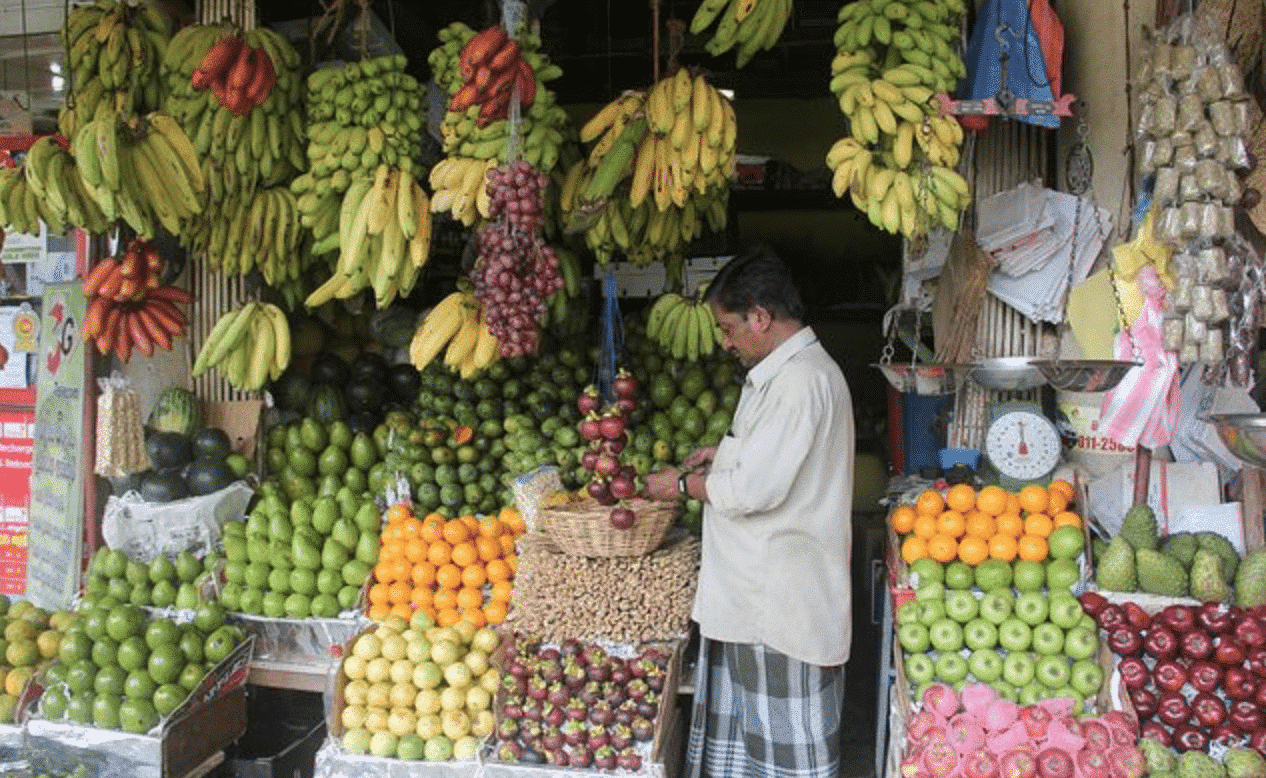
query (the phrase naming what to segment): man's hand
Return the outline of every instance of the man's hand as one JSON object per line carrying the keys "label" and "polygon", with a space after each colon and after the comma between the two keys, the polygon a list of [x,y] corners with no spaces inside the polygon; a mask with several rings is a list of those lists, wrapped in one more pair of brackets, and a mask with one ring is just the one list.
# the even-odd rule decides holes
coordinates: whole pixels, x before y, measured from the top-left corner
{"label": "man's hand", "polygon": [[645,493],[650,499],[664,501],[677,499],[679,495],[678,483],[679,471],[675,468],[670,467],[659,471],[647,474],[644,478],[645,484]]}
{"label": "man's hand", "polygon": [[682,467],[687,470],[696,471],[702,468],[706,471],[710,466],[715,456],[717,449],[716,445],[697,449],[690,454],[682,463]]}

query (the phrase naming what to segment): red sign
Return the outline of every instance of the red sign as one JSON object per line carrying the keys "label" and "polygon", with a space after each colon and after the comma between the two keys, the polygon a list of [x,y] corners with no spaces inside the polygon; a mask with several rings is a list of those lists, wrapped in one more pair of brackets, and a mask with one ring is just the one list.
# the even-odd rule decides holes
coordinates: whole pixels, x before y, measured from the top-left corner
{"label": "red sign", "polygon": [[27,560],[28,512],[30,497],[30,479],[32,467],[34,412],[34,390],[0,390],[0,594],[22,594],[25,590]]}

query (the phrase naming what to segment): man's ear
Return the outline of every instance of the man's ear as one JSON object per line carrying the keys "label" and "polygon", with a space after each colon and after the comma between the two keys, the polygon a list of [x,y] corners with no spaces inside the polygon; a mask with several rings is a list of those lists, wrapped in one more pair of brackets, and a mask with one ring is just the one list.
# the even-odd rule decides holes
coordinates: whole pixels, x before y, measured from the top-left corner
{"label": "man's ear", "polygon": [[773,317],[769,309],[761,305],[757,305],[752,307],[749,312],[753,329],[759,332],[764,332],[768,330],[773,321]]}

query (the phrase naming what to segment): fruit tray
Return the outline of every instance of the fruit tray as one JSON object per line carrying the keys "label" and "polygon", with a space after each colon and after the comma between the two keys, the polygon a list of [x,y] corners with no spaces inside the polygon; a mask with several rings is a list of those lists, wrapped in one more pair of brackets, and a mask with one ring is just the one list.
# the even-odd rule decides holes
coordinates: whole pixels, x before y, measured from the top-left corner
{"label": "fruit tray", "polygon": [[310,618],[306,619],[270,618],[245,614],[232,614],[231,621],[241,627],[247,634],[255,637],[254,659],[262,661],[289,664],[302,664],[323,666],[331,662],[334,649],[345,644],[366,627],[369,623],[364,617],[327,619]]}
{"label": "fruit tray", "polygon": [[483,765],[476,761],[437,762],[433,761],[406,761],[401,759],[354,755],[344,751],[336,739],[330,738],[317,751],[314,764],[313,778],[472,778],[483,775]]}

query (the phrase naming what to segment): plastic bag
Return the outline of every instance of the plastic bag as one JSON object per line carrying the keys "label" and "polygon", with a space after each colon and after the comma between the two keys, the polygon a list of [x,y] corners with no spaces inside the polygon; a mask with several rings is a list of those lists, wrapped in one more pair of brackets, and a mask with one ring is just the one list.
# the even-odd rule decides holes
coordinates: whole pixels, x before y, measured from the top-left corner
{"label": "plastic bag", "polygon": [[1163,209],[1156,226],[1155,232],[1157,239],[1172,246],[1178,246],[1181,242],[1180,208],[1171,206]]}
{"label": "plastic bag", "polygon": [[1152,160],[1156,169],[1171,164],[1174,152],[1174,145],[1171,136],[1156,138]]}
{"label": "plastic bag", "polygon": [[1213,202],[1206,202],[1201,205],[1200,228],[1199,233],[1201,237],[1212,239],[1222,236],[1222,222],[1219,205]]}
{"label": "plastic bag", "polygon": [[1187,201],[1180,206],[1179,223],[1179,231],[1181,236],[1188,239],[1198,237],[1201,233],[1201,217],[1203,209],[1199,203]]}
{"label": "plastic bag", "polygon": [[1219,156],[1225,167],[1234,170],[1248,170],[1252,165],[1247,147],[1242,136],[1237,135],[1222,139]]}
{"label": "plastic bag", "polygon": [[1215,159],[1201,159],[1198,163],[1194,174],[1196,186],[1203,192],[1220,199],[1227,194],[1226,170]]}
{"label": "plastic bag", "polygon": [[1153,124],[1154,130],[1152,134],[1158,137],[1172,133],[1175,127],[1178,102],[1172,95],[1165,95],[1156,99],[1153,109]]}
{"label": "plastic bag", "polygon": [[1162,332],[1163,330],[1163,341],[1165,350],[1177,352],[1181,349],[1184,341],[1184,321],[1182,317],[1168,317],[1163,320]]}
{"label": "plastic bag", "polygon": [[1156,172],[1156,177],[1153,192],[1153,200],[1163,205],[1170,205],[1178,200],[1178,188],[1180,177],[1178,171],[1172,167],[1161,167]]}
{"label": "plastic bag", "polygon": [[1207,283],[1217,283],[1222,281],[1226,278],[1228,270],[1226,252],[1218,246],[1211,246],[1200,250],[1196,255],[1196,262],[1195,271],[1198,278]]}
{"label": "plastic bag", "polygon": [[1172,47],[1171,76],[1177,80],[1186,78],[1193,74],[1198,62],[1198,52],[1194,46],[1187,44],[1182,44]]}
{"label": "plastic bag", "polygon": [[158,554],[174,554],[185,549],[211,550],[219,541],[224,522],[241,519],[254,491],[247,483],[239,481],[206,496],[192,497],[165,503],[146,503],[137,492],[129,492],[120,497],[111,496],[107,499],[102,524],[102,536],[110,548],[122,550],[132,558],[147,564]]}
{"label": "plastic bag", "polygon": [[1192,132],[1196,130],[1204,119],[1203,104],[1198,94],[1189,92],[1182,95],[1178,102],[1174,126],[1178,131]]}
{"label": "plastic bag", "polygon": [[1229,62],[1217,66],[1222,93],[1225,97],[1234,98],[1241,98],[1245,96],[1245,88],[1243,76],[1239,68],[1236,64]]}
{"label": "plastic bag", "polygon": [[142,471],[148,467],[148,460],[144,446],[144,434],[138,395],[126,378],[117,372],[106,378],[98,379],[100,393],[97,399],[97,420],[95,434],[95,473],[103,477],[114,478]]}
{"label": "plastic bag", "polygon": [[1193,135],[1193,145],[1197,156],[1201,158],[1212,158],[1218,153],[1218,137],[1211,124],[1203,120]]}
{"label": "plastic bag", "polygon": [[1189,144],[1185,144],[1180,146],[1176,144],[1175,147],[1173,167],[1180,173],[1189,173],[1194,172],[1197,161],[1197,156],[1193,145]]}
{"label": "plastic bag", "polygon": [[1230,315],[1227,294],[1225,290],[1221,288],[1215,287],[1210,290],[1210,303],[1212,312],[1208,320],[1213,323],[1220,323],[1226,321]]}
{"label": "plastic bag", "polygon": [[1194,171],[1182,175],[1179,180],[1179,187],[1178,200],[1182,202],[1196,202],[1204,199],[1204,193],[1197,181]]}
{"label": "plastic bag", "polygon": [[1210,287],[1203,284],[1195,284],[1190,291],[1190,314],[1201,321],[1210,321],[1213,314]]}
{"label": "plastic bag", "polygon": [[1176,312],[1185,312],[1191,308],[1191,294],[1194,282],[1190,276],[1186,275],[1178,275],[1173,288],[1170,293],[1169,299],[1172,309]]}
{"label": "plastic bag", "polygon": [[1210,104],[1208,108],[1210,122],[1215,132],[1220,136],[1229,136],[1238,133],[1235,113],[1231,102],[1224,100],[1219,100]]}
{"label": "plastic bag", "polygon": [[1200,343],[1199,354],[1200,361],[1209,364],[1215,364],[1222,361],[1224,356],[1223,343],[1223,331],[1219,328],[1215,327],[1207,330],[1204,340]]}
{"label": "plastic bag", "polygon": [[1206,103],[1212,103],[1221,99],[1224,95],[1221,78],[1217,67],[1206,65],[1197,68],[1194,74],[1196,89],[1202,101]]}
{"label": "plastic bag", "polygon": [[1203,341],[1207,330],[1206,323],[1202,320],[1196,317],[1194,311],[1188,311],[1185,316],[1184,323],[1185,337],[1188,342],[1197,343]]}

